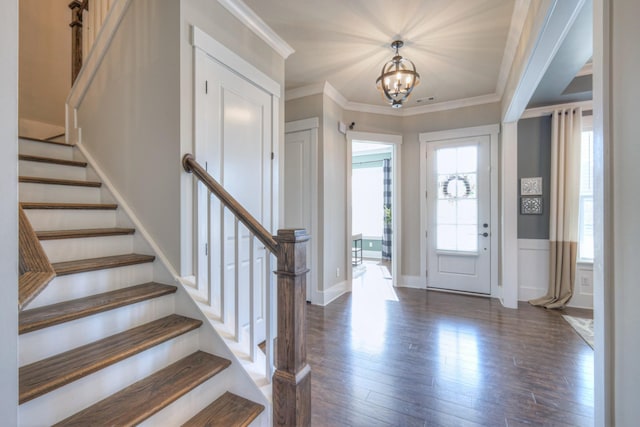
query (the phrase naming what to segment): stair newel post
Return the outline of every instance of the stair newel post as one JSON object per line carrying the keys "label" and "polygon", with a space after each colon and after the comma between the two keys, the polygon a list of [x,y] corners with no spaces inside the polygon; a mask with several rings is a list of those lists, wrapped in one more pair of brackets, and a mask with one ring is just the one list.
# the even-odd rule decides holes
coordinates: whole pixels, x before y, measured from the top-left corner
{"label": "stair newel post", "polygon": [[273,426],[309,426],[311,421],[311,370],[307,363],[305,326],[306,296],[306,246],[310,236],[302,229],[279,230],[276,239],[278,243],[277,280],[277,329],[278,333],[276,359],[276,371],[273,377]]}
{"label": "stair newel post", "polygon": [[72,22],[69,24],[72,29],[72,53],[71,58],[72,62],[71,66],[72,74],[72,84],[74,83],[81,69],[83,61],[83,11],[88,9],[88,0],[72,0],[68,7],[71,9],[72,17]]}

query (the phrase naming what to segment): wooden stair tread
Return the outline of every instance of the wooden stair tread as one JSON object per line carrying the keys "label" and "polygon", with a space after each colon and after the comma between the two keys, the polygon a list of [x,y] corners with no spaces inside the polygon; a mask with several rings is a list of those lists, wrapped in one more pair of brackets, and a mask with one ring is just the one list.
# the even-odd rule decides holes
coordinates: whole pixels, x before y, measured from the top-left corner
{"label": "wooden stair tread", "polygon": [[200,327],[201,321],[188,318],[174,314],[123,332],[22,367],[19,370],[19,403],[21,404],[58,388],[143,351],[183,334]]}
{"label": "wooden stair tread", "polygon": [[61,276],[71,274],[98,270],[132,265],[153,262],[156,256],[137,254],[131,254],[119,255],[85,259],[52,263],[53,268],[57,276]]}
{"label": "wooden stair tread", "polygon": [[19,154],[19,160],[36,162],[54,164],[69,166],[78,167],[86,167],[88,162],[81,161],[69,160],[38,156],[33,155]]}
{"label": "wooden stair tread", "polygon": [[177,287],[151,282],[130,287],[46,306],[22,311],[19,315],[19,335],[95,314],[176,292]]}
{"label": "wooden stair tread", "polygon": [[63,230],[59,230],[37,231],[36,234],[40,240],[48,240],[67,239],[78,238],[99,237],[135,234],[135,228],[115,228],[103,228],[83,229]]}
{"label": "wooden stair tread", "polygon": [[76,145],[68,144],[66,142],[60,141],[55,141],[44,139],[31,137],[23,136],[19,136],[19,139],[29,141],[39,142],[65,146],[72,147]]}
{"label": "wooden stair tread", "polygon": [[104,204],[100,203],[96,204],[92,203],[60,203],[38,202],[20,202],[21,206],[25,209],[54,209],[77,210],[113,210],[117,209],[117,204]]}
{"label": "wooden stair tread", "polygon": [[95,404],[60,422],[55,426],[83,426],[92,425],[131,426],[140,423],[229,366],[231,361],[203,352],[199,351],[171,365]]}
{"label": "wooden stair tread", "polygon": [[102,182],[93,181],[71,180],[65,179],[49,178],[41,177],[19,176],[19,183],[31,183],[51,185],[75,186],[84,187],[90,187],[97,188],[102,186]]}
{"label": "wooden stair tread", "polygon": [[227,392],[184,424],[183,427],[199,427],[203,426],[212,427],[246,427],[264,410],[264,406],[241,397],[229,392]]}

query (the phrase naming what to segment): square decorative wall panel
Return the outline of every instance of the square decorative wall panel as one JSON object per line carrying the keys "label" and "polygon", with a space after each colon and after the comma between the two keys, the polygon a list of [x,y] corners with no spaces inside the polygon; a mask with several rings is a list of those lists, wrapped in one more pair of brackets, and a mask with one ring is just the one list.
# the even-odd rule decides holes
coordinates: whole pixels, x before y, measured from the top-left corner
{"label": "square decorative wall panel", "polygon": [[542,195],[542,177],[534,177],[532,178],[521,178],[521,195]]}
{"label": "square decorative wall panel", "polygon": [[543,213],[543,201],[542,197],[538,196],[522,196],[521,199],[521,214],[528,214],[526,215],[534,214],[538,214],[538,215]]}

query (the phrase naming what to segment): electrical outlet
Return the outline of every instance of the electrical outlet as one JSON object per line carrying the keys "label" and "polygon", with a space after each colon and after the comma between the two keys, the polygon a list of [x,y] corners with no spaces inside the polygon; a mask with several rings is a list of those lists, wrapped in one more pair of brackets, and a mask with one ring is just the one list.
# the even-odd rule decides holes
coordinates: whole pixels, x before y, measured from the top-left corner
{"label": "electrical outlet", "polygon": [[336,270],[336,278],[339,278],[340,276],[340,270],[338,267]]}

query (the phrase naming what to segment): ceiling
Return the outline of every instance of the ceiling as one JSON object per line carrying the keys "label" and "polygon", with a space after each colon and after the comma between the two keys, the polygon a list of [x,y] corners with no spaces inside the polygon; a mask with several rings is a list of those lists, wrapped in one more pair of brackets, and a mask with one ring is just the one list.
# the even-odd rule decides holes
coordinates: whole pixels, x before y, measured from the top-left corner
{"label": "ceiling", "polygon": [[593,49],[593,0],[587,0],[575,20],[542,78],[528,105],[528,108],[590,100],[592,99],[592,87],[591,60]]}
{"label": "ceiling", "polygon": [[380,0],[244,0],[247,5],[296,51],[285,62],[285,84],[287,90],[322,84],[327,80],[349,103],[388,106],[377,90],[375,83],[382,67],[394,54],[389,44],[398,37],[406,43],[399,53],[414,62],[423,81],[414,91],[404,108],[471,98],[493,96],[499,99],[512,58],[514,47],[507,42],[516,0],[406,0],[400,1]]}

